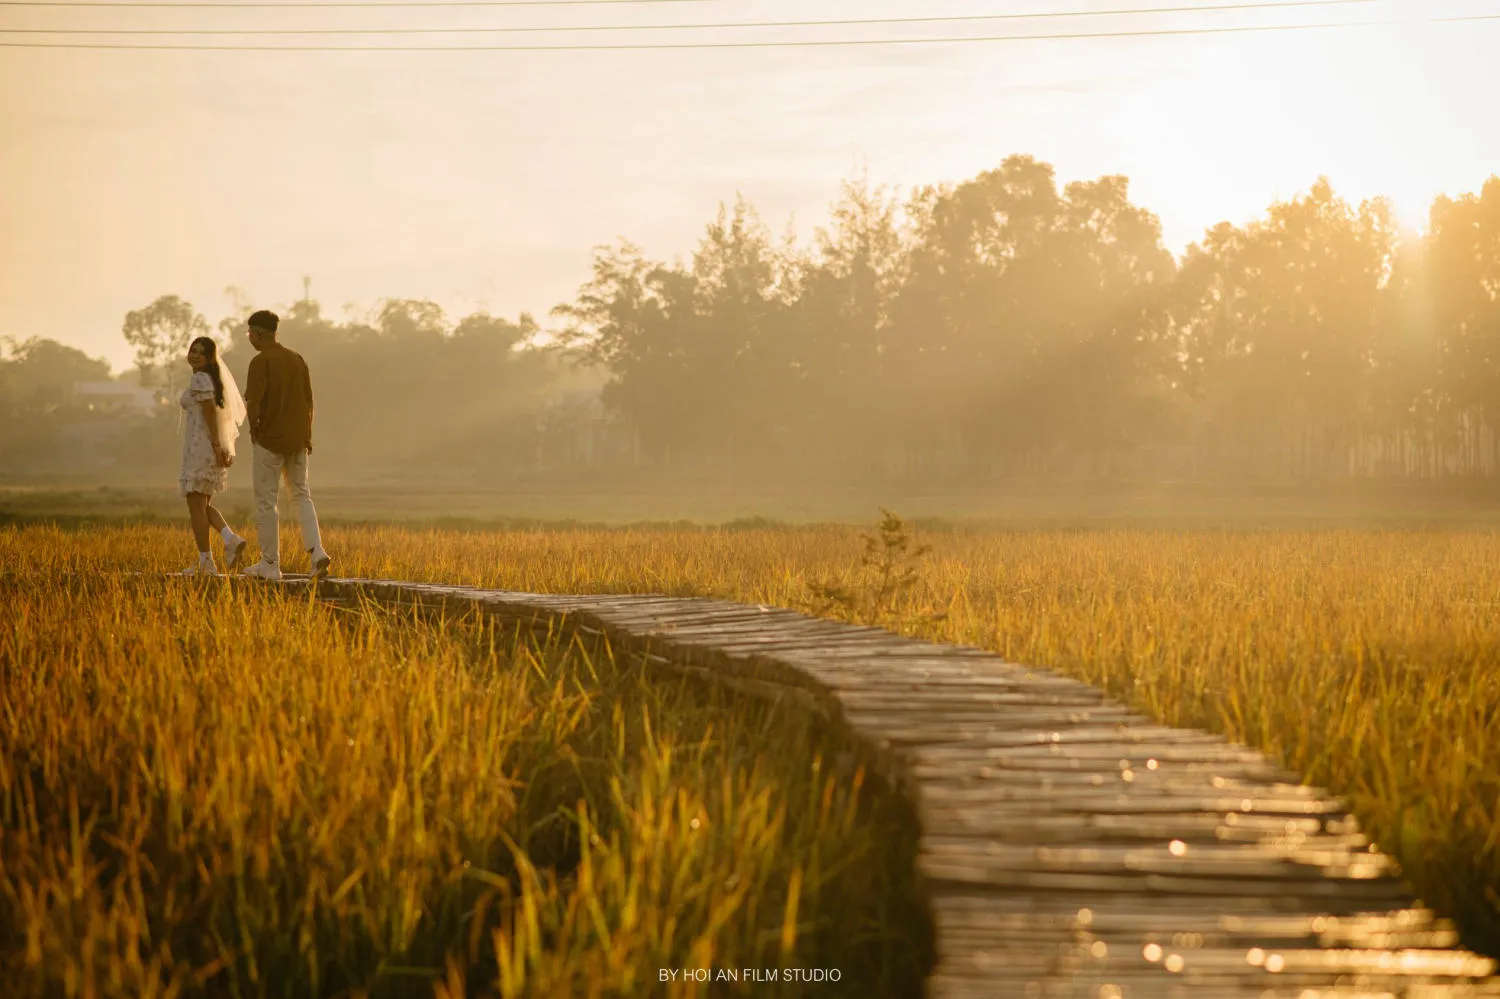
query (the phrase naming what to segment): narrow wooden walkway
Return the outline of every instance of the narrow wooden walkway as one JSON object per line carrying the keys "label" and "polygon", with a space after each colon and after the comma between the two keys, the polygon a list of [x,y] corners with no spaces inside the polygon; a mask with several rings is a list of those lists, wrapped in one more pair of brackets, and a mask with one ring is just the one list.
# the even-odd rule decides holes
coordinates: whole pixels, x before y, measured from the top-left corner
{"label": "narrow wooden walkway", "polygon": [[595,632],[655,663],[705,672],[756,694],[795,698],[846,723],[864,738],[914,804],[922,829],[919,864],[931,896],[939,957],[927,994],[944,999],[1007,997],[1334,999],[1500,997],[1494,961],[1458,948],[1454,928],[1415,901],[1388,858],[1367,841],[1340,801],[1248,749],[1207,733],[1157,726],[1085,684],[1012,663],[978,648],[934,644],[769,607],[659,596],[560,596],[370,580],[323,580],[319,592],[338,598],[470,608],[533,623],[557,622]]}

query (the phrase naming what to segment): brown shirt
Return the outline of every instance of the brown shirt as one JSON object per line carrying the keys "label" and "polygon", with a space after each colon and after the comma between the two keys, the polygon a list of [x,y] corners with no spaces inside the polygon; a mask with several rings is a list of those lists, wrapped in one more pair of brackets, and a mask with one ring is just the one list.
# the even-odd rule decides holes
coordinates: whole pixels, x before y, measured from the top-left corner
{"label": "brown shirt", "polygon": [[310,449],[312,442],[313,400],[309,370],[302,356],[276,343],[259,352],[250,362],[245,397],[247,421],[253,442],[269,450],[282,455],[296,455]]}

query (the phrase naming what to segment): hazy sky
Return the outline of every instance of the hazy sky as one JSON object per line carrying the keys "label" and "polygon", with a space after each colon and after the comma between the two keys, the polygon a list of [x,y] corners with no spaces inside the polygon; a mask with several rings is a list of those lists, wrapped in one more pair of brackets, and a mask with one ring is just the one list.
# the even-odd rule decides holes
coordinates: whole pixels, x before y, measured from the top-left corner
{"label": "hazy sky", "polygon": [[[232,310],[226,286],[242,286],[253,305],[277,308],[301,296],[304,274],[328,313],[365,312],[382,296],[433,298],[455,318],[480,307],[509,318],[530,310],[539,320],[587,279],[592,246],[624,235],[661,260],[690,253],[719,202],[743,191],[775,232],[821,225],[843,179],[864,170],[872,181],[901,188],[968,178],[1019,151],[1055,164],[1061,181],[1124,172],[1135,200],[1158,214],[1175,253],[1220,219],[1245,222],[1326,174],[1346,198],[1390,194],[1408,219],[1420,218],[1433,194],[1475,191],[1500,165],[1492,102],[1500,91],[1500,20],[1458,24],[1179,37],[1045,40],[875,47],[554,52],[170,52],[0,48],[0,335],[56,337],[125,367],[131,356],[119,333],[124,314],[170,292],[187,297],[213,324]],[[699,0],[588,6],[170,10],[0,7],[0,28],[361,28],[694,23],[1077,11],[1205,4],[1194,0]],[[1445,16],[1498,12],[1490,0],[1379,0],[1353,7],[925,25],[574,34],[239,37],[0,35],[0,40],[255,44],[535,44],[1021,34]]]}

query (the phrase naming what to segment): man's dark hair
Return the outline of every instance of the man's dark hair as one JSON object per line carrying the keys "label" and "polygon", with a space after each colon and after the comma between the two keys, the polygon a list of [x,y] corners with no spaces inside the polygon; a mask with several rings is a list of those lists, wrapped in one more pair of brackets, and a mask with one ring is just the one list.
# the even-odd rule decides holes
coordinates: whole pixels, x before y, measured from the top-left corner
{"label": "man's dark hair", "polygon": [[279,323],[279,318],[275,313],[268,310],[258,310],[248,318],[248,325],[274,334],[277,330]]}

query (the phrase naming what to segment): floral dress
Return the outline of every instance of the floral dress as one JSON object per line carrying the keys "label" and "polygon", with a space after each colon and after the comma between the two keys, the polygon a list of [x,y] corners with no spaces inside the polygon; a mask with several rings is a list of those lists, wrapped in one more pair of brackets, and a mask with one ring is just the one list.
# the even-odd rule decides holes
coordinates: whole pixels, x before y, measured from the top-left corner
{"label": "floral dress", "polygon": [[219,466],[214,450],[213,441],[201,407],[203,401],[214,402],[214,387],[208,372],[195,372],[180,398],[180,405],[185,411],[182,460],[179,482],[180,494],[198,493],[208,495],[224,491],[228,485],[228,470]]}

